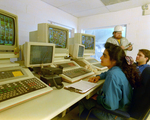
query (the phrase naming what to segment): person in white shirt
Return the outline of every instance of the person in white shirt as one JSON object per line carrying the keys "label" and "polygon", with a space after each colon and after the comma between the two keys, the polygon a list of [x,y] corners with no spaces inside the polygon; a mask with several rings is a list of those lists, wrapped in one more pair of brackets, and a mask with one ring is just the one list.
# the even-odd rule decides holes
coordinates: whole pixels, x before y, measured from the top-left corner
{"label": "person in white shirt", "polygon": [[117,25],[117,27],[116,25],[114,29],[113,36],[109,38],[108,38],[106,42],[107,42],[120,46],[125,52],[126,54],[126,51],[131,51],[133,48],[131,43],[124,37],[122,37],[122,33],[123,29],[122,26]]}

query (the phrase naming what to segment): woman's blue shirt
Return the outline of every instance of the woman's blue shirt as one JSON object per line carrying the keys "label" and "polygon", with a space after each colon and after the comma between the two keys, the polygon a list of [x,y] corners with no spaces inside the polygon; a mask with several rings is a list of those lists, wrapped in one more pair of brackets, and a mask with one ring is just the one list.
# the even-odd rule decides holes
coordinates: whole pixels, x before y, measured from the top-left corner
{"label": "woman's blue shirt", "polygon": [[114,66],[106,72],[100,74],[100,79],[105,79],[105,81],[102,88],[101,93],[99,96],[98,94],[97,101],[100,105],[101,104],[107,109],[113,110],[118,109],[122,109],[126,106],[124,105],[129,105],[131,101],[133,92],[132,88],[124,73],[123,72],[120,67],[116,66]]}

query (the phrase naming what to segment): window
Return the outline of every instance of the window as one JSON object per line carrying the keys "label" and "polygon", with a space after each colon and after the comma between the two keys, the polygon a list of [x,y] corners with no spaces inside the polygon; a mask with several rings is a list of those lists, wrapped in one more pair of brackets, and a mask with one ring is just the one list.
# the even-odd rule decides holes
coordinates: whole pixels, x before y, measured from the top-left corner
{"label": "window", "polygon": [[[84,30],[86,34],[90,34],[95,35],[96,39],[95,48],[95,55],[90,56],[93,57],[99,61],[101,61],[100,58],[103,54],[104,48],[105,50],[104,45],[109,37],[111,37],[114,30],[115,25],[114,27],[104,28],[98,29]],[[122,32],[122,36],[125,37],[126,35],[126,26],[124,25],[123,27],[124,31]]]}

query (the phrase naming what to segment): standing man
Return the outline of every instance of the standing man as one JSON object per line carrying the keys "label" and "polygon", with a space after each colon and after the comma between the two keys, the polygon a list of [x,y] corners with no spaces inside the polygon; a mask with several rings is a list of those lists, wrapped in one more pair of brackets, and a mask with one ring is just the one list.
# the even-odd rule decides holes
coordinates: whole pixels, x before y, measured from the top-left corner
{"label": "standing man", "polygon": [[150,65],[147,64],[148,60],[149,62],[150,56],[150,51],[146,49],[140,49],[136,57],[136,62],[138,63],[136,63],[138,70],[139,68],[140,74],[141,74],[143,70],[147,67],[150,67]]}
{"label": "standing man", "polygon": [[106,42],[109,42],[119,46],[124,50],[125,50],[125,53],[127,50],[130,51],[132,50],[132,44],[128,42],[128,40],[124,37],[122,37],[122,33],[123,29],[122,26],[118,26],[120,25],[116,26],[115,26],[114,30],[113,35],[112,37],[108,38]]}

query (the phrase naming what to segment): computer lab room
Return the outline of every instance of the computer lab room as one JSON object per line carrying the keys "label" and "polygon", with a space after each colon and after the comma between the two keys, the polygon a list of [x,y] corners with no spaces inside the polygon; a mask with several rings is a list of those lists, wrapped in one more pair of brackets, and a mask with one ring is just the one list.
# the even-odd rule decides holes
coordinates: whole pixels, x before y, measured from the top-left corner
{"label": "computer lab room", "polygon": [[150,120],[150,61],[150,0],[0,0],[0,119],[3,120]]}

